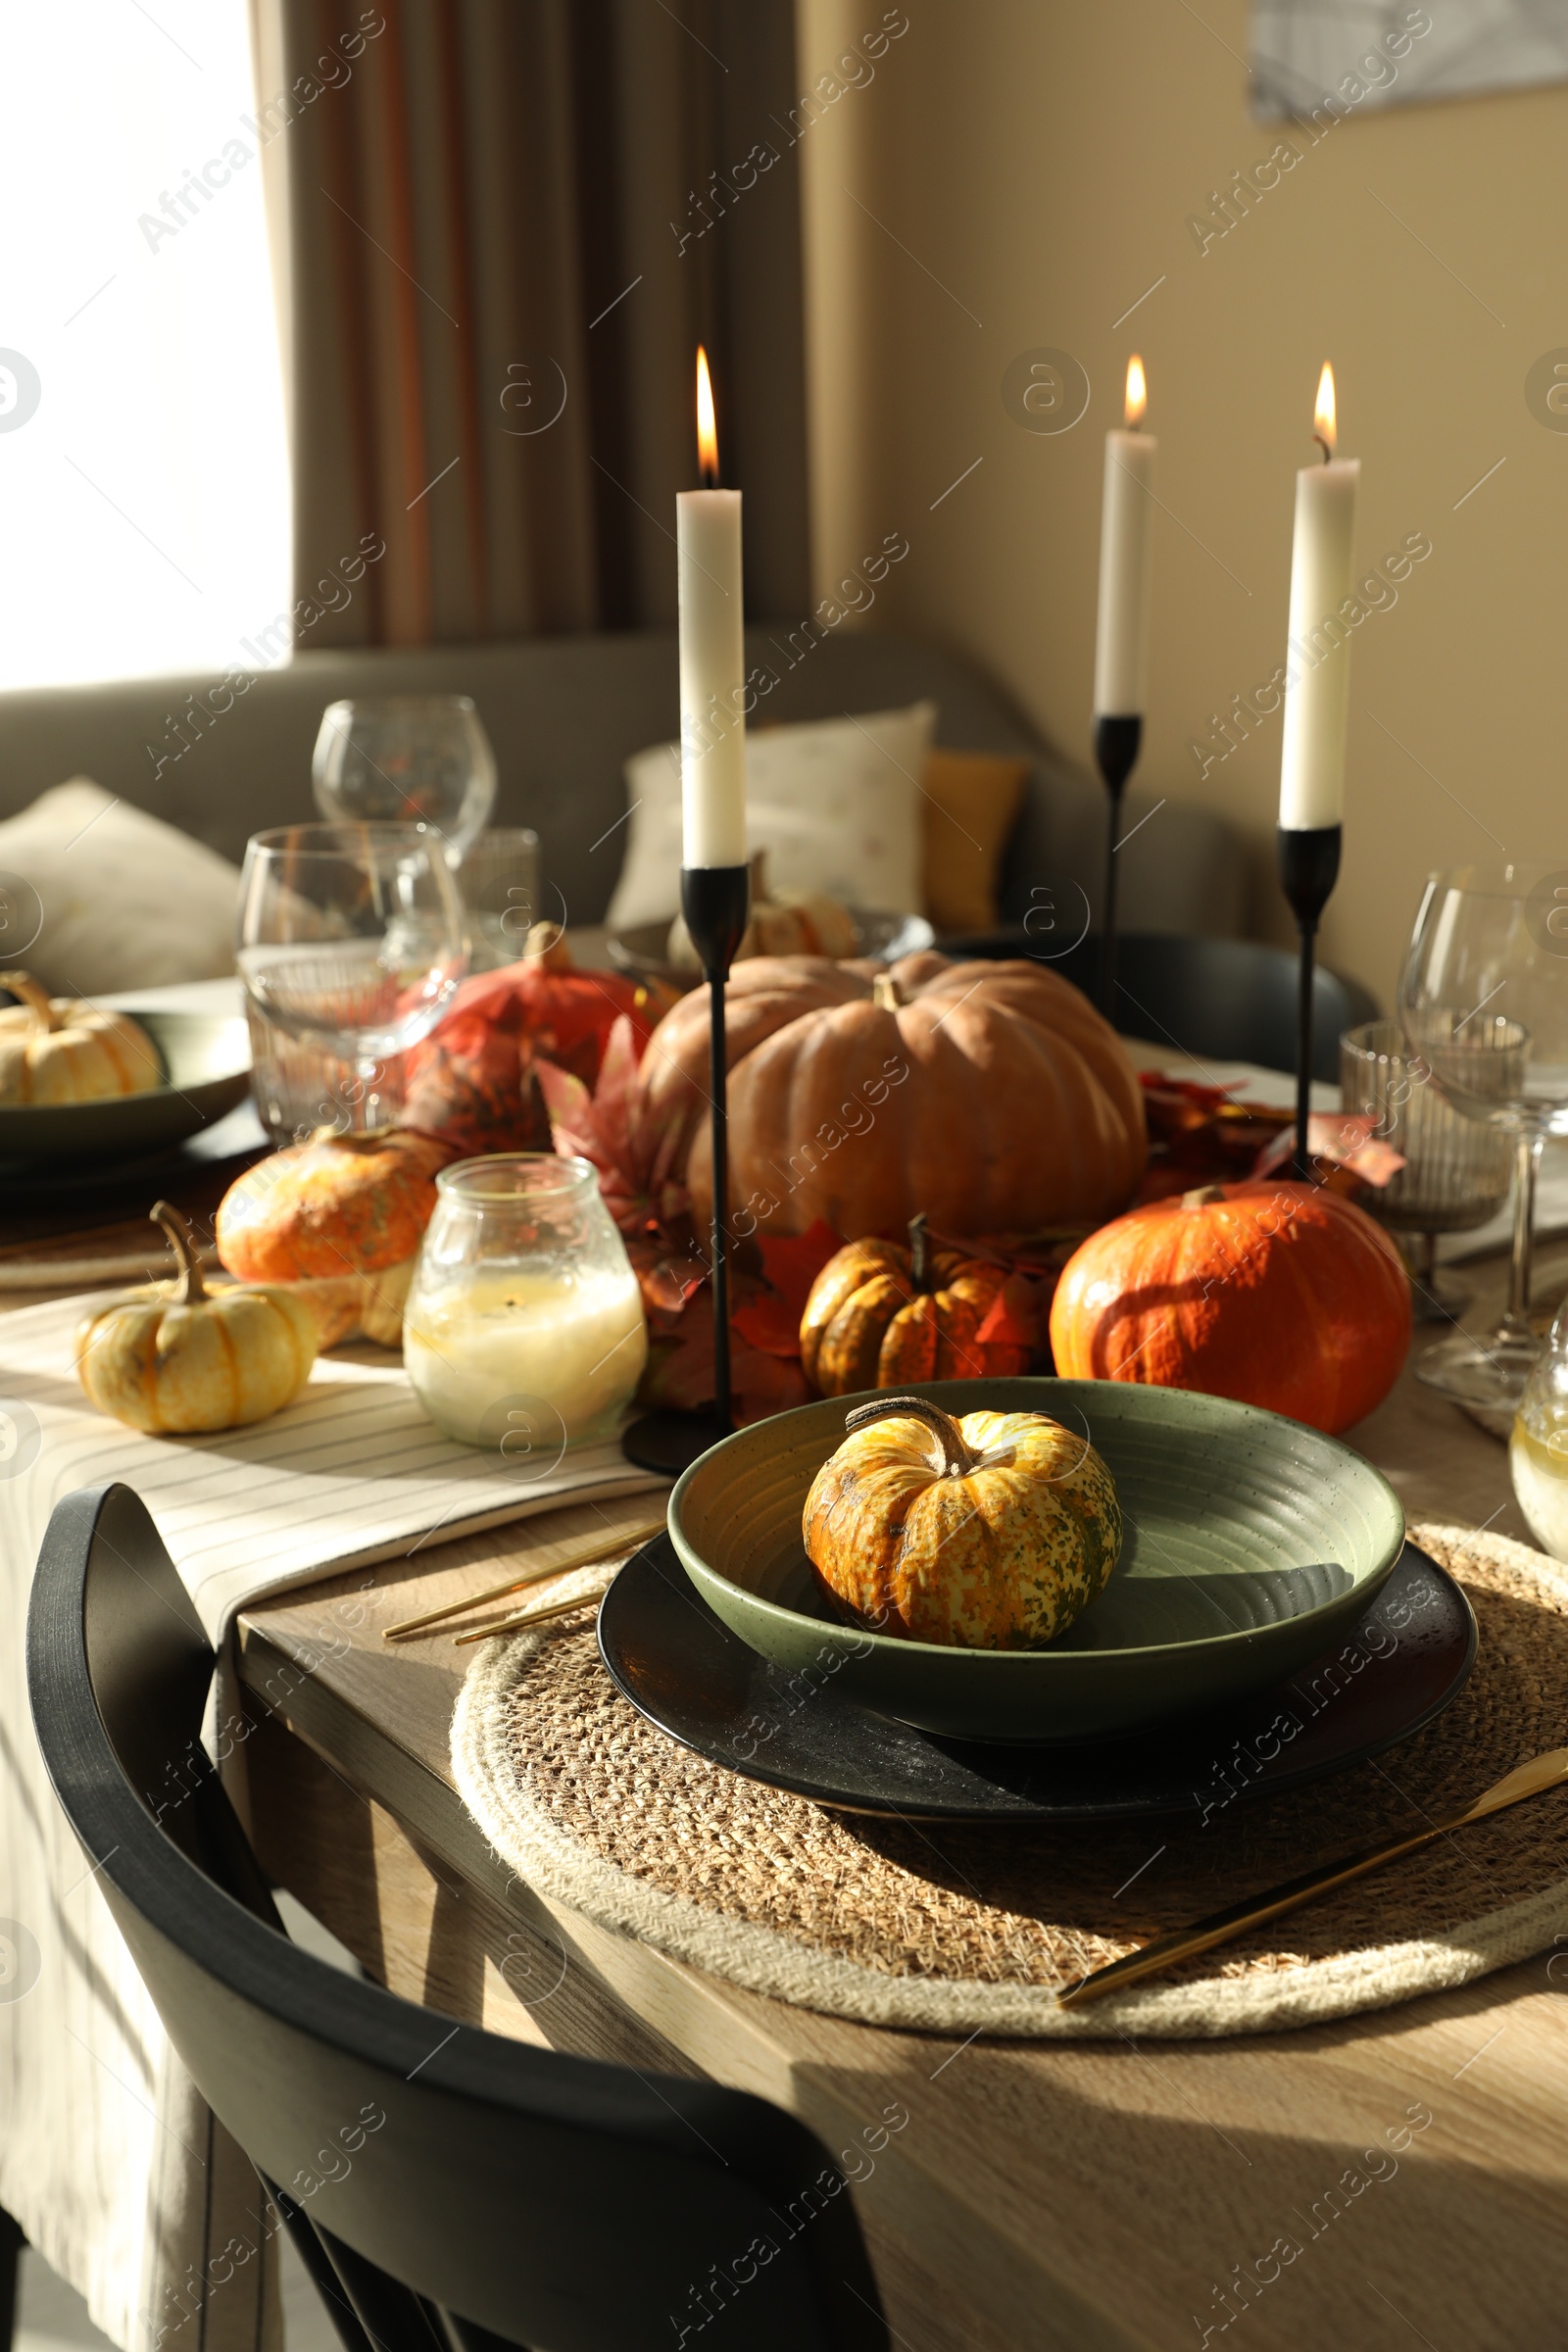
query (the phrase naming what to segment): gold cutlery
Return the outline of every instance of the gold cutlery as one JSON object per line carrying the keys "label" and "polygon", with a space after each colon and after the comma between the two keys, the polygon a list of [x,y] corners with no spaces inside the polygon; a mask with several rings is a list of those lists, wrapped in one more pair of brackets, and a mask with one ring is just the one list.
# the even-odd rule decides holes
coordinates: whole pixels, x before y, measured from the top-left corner
{"label": "gold cutlery", "polygon": [[1514,1769],[1461,1812],[1433,1823],[1414,1834],[1313,1870],[1261,1896],[1249,1897],[1187,1928],[1158,1936],[1135,1951],[1099,1969],[1057,1994],[1057,2007],[1074,2008],[1225,1942],[1305,1903],[1323,1892],[1372,1872],[1401,1856],[1568,1780],[1568,1746],[1546,1752]]}
{"label": "gold cutlery", "polygon": [[602,1588],[576,1597],[538,1607],[489,1626],[452,1638],[454,1646],[469,1645],[547,1622],[602,1601],[610,1588]]}
{"label": "gold cutlery", "polygon": [[401,1640],[452,1617],[461,1615],[531,1586],[638,1548],[665,1531],[666,1520],[662,1517],[607,1538],[602,1537],[554,1563],[530,1569],[499,1585],[382,1629],[382,1641]]}

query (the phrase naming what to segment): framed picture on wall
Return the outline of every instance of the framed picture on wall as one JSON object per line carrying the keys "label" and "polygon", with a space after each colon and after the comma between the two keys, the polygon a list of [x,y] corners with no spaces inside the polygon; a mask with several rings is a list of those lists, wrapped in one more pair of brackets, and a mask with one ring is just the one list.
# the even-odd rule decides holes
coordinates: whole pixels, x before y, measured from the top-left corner
{"label": "framed picture on wall", "polygon": [[1568,79],[1568,8],[1559,0],[1465,0],[1463,7],[1407,5],[1405,0],[1250,0],[1250,30],[1252,110],[1263,119],[1343,117],[1388,105],[1455,98]]}

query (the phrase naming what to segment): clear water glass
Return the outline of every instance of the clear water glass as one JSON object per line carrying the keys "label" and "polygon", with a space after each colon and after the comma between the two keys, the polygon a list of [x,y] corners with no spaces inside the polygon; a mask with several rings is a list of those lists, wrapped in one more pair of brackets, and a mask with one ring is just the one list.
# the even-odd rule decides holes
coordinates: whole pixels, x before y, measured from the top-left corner
{"label": "clear water glass", "polygon": [[1425,891],[1400,983],[1400,1021],[1410,1049],[1429,1065],[1439,1089],[1460,1114],[1509,1141],[1514,1159],[1514,1223],[1507,1307],[1495,1330],[1482,1338],[1459,1332],[1419,1359],[1418,1376],[1506,1430],[1541,1348],[1530,1315],[1535,1192],[1540,1158],[1546,1137],[1568,1133],[1568,869],[1510,863],[1433,875]]}
{"label": "clear water glass", "polygon": [[428,1416],[444,1433],[466,1444],[498,1448],[513,1469],[545,1476],[565,1450],[612,1435],[647,1363],[648,1342],[640,1290],[622,1241],[601,1198],[596,1169],[587,1160],[539,1153],[479,1156],[447,1168],[437,1178],[438,1203],[421,1245],[404,1316],[404,1359],[410,1379]]}
{"label": "clear water glass", "polygon": [[528,828],[486,828],[465,852],[457,876],[469,919],[471,971],[492,970],[516,961],[526,955],[529,929],[538,916],[539,836]]}
{"label": "clear water glass", "polygon": [[430,1033],[467,969],[466,917],[442,844],[409,826],[301,825],[254,836],[247,848],[241,883],[236,961],[252,1007],[284,1036],[353,1067],[358,1099],[345,1106],[356,1130],[383,1124],[389,1111],[384,1088],[377,1085],[385,1064]]}
{"label": "clear water glass", "polygon": [[1386,1186],[1367,1186],[1357,1195],[1358,1204],[1397,1236],[1411,1239],[1413,1306],[1418,1320],[1450,1320],[1465,1300],[1439,1273],[1435,1258],[1440,1234],[1472,1230],[1488,1222],[1507,1199],[1513,1161],[1508,1139],[1490,1126],[1466,1118],[1440,1093],[1426,1060],[1410,1052],[1399,1021],[1381,1018],[1345,1033],[1340,1040],[1343,1112],[1371,1119],[1373,1136],[1397,1152],[1406,1163]]}
{"label": "clear water glass", "polygon": [[473,703],[469,697],[402,695],[338,701],[324,710],[313,758],[313,787],[321,816],[332,821],[413,825],[441,839],[455,863],[484,827],[495,800],[497,775],[493,750]]}
{"label": "clear water glass", "polygon": [[366,1076],[352,1062],[322,1051],[316,1043],[294,1038],[269,1020],[248,996],[246,1005],[252,1054],[252,1092],[258,1113],[275,1146],[284,1147],[304,1140],[324,1126],[344,1133],[355,1129],[363,1103],[368,1122],[377,1126],[395,1123],[406,1098],[404,1058],[396,1055],[377,1061]]}

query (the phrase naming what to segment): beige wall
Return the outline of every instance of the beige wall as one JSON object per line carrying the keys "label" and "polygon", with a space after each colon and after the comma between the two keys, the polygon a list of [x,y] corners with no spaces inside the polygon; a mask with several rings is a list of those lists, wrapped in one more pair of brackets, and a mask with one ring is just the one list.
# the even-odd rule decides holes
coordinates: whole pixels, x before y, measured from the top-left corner
{"label": "beige wall", "polygon": [[[1353,641],[1345,872],[1325,923],[1325,956],[1389,1001],[1426,869],[1513,854],[1568,863],[1562,645],[1568,612],[1568,438],[1537,423],[1523,398],[1529,364],[1568,338],[1568,85],[1345,120],[1239,225],[1201,254],[1185,221],[1234,171],[1265,157],[1284,128],[1247,114],[1244,0],[902,0],[909,28],[805,136],[818,563],[824,589],[891,529],[906,533],[912,554],[884,583],[872,618],[949,643],[987,667],[1064,749],[1088,758],[1103,428],[1118,417],[1126,354],[1144,354],[1159,449],[1151,691],[1141,783],[1223,810],[1253,847],[1253,930],[1288,935],[1271,871],[1281,726],[1277,715],[1202,778],[1188,744],[1236,692],[1249,693],[1284,657],[1295,467],[1310,459],[1310,410],[1321,359],[1333,357],[1341,394],[1342,452],[1362,460],[1357,555],[1368,563],[1421,531],[1434,551]],[[1075,354],[1094,388],[1083,422],[1054,438],[1025,432],[1004,413],[999,385],[1014,354],[1044,344]],[[810,78],[883,18],[880,0],[801,0],[801,74]],[[1120,328],[1111,322],[1161,275],[1164,281]],[[984,464],[933,510],[932,502],[978,457]]]}

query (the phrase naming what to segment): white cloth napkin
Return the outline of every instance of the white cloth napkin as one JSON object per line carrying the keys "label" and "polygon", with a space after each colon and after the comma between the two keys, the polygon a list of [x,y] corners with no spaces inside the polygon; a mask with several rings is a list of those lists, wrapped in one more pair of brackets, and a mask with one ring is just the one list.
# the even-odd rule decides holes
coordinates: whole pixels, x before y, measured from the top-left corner
{"label": "white cloth napkin", "polygon": [[423,1416],[398,1361],[377,1350],[342,1351],[318,1362],[299,1401],[250,1429],[175,1439],[145,1436],[100,1416],[87,1405],[72,1370],[72,1335],[87,1301],[71,1298],[0,1318],[0,2201],[50,2264],[85,2295],[95,2323],[127,2352],[254,2352],[278,2341],[273,2268],[258,2259],[238,2266],[226,2246],[257,2240],[258,2183],[184,2077],[48,1783],[33,1736],[25,1689],[24,1633],[31,1575],[54,1503],[81,1487],[122,1479],[146,1501],[216,1645],[234,1610],[266,1592],[576,1500],[644,1492],[664,1484],[629,1466],[613,1443],[564,1454],[478,1452],[443,1439]]}

